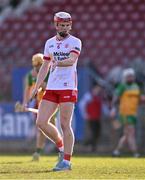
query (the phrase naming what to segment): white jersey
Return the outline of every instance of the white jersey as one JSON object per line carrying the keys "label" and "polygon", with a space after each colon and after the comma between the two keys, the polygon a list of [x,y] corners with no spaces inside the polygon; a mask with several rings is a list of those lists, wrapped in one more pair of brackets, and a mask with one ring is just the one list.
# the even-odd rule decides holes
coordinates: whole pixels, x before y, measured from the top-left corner
{"label": "white jersey", "polygon": [[[45,45],[44,54],[44,60],[48,60],[51,55],[53,56],[55,60],[60,61],[61,61],[69,57],[70,52],[74,52],[78,54],[80,54],[81,48],[81,40],[71,35],[69,35],[69,36],[62,40],[58,40],[56,36],[52,38],[47,40]],[[58,66],[53,70],[52,66],[52,62],[51,61],[50,74],[48,80],[46,89],[53,90],[77,90],[77,70],[76,72],[77,60],[72,66],[64,67],[58,67]]]}

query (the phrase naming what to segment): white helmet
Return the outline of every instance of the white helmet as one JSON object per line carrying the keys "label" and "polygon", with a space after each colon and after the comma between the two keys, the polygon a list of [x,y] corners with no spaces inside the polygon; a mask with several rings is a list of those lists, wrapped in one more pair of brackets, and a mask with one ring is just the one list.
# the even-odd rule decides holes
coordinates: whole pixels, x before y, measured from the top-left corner
{"label": "white helmet", "polygon": [[54,17],[54,22],[72,22],[72,19],[70,14],[66,12],[59,12],[55,14]]}
{"label": "white helmet", "polygon": [[130,68],[128,68],[124,70],[123,73],[123,81],[125,81],[128,76],[131,75],[135,77],[135,73],[134,69]]}

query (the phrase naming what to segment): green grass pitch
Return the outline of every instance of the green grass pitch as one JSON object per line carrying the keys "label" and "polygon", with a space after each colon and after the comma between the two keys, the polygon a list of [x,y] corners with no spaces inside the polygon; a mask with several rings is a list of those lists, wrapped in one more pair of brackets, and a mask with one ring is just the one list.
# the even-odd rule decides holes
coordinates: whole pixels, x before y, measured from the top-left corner
{"label": "green grass pitch", "polygon": [[39,162],[32,162],[31,160],[31,156],[29,155],[1,155],[0,158],[0,179],[145,179],[145,158],[139,158],[137,159],[129,157],[130,158],[114,158],[110,157],[82,156],[74,156],[72,160],[72,171],[58,172],[52,172],[51,170],[56,162],[57,158],[56,156],[42,156]]}

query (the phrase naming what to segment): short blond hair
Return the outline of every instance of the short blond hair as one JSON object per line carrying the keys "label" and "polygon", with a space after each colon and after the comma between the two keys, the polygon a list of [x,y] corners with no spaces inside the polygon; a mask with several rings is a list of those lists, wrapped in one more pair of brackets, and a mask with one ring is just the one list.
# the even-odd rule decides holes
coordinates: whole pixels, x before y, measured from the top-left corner
{"label": "short blond hair", "polygon": [[43,54],[39,53],[35,54],[32,56],[32,66],[37,67],[37,66],[41,66],[43,62]]}

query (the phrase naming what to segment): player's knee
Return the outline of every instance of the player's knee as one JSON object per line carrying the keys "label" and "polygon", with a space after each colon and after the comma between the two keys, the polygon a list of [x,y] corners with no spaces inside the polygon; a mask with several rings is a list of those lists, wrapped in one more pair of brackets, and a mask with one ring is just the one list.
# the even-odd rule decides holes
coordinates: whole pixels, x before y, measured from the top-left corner
{"label": "player's knee", "polygon": [[62,123],[61,124],[62,131],[68,131],[71,127],[70,128],[70,123],[64,122]]}
{"label": "player's knee", "polygon": [[43,121],[40,121],[38,118],[36,121],[36,126],[41,129],[42,129],[44,125],[43,126]]}

